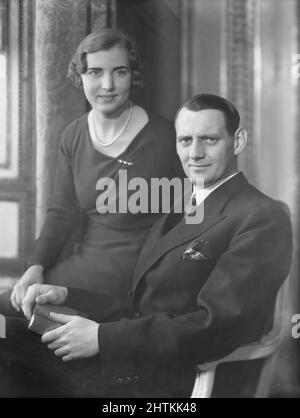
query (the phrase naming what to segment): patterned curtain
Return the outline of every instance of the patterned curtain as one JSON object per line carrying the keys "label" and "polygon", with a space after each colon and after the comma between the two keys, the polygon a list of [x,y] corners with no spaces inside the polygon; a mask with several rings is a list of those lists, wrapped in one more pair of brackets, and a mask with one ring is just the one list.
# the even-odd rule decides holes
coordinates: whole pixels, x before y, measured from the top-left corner
{"label": "patterned curtain", "polygon": [[36,130],[37,140],[36,147],[37,159],[36,174],[37,184],[37,233],[44,221],[44,217],[51,193],[51,179],[53,175],[57,148],[62,131],[68,122],[74,119],[85,111],[85,103],[81,93],[74,88],[66,78],[68,63],[79,41],[87,34],[87,2],[83,0],[37,0],[35,13],[36,19],[35,31],[36,59],[35,63],[36,83]]}
{"label": "patterned curtain", "polygon": [[42,226],[51,193],[53,175],[58,144],[62,131],[70,121],[83,114],[86,110],[86,103],[82,91],[76,89],[66,77],[69,61],[77,46],[83,37],[93,29],[97,27],[114,26],[115,4],[114,0],[35,0],[35,43],[36,105],[36,175],[36,201],[37,215],[36,230],[37,234]]}
{"label": "patterned curtain", "polygon": [[257,11],[257,2],[254,0],[227,0],[226,10],[224,14],[224,19],[223,26],[224,30],[223,34],[225,41],[223,48],[225,49],[224,54],[226,58],[226,66],[227,73],[225,86],[221,86],[224,90],[225,96],[235,104],[241,115],[241,124],[247,129],[249,141],[246,152],[240,157],[240,166],[242,170],[246,172],[249,180],[254,183],[257,181],[255,163],[254,122],[254,67],[255,35]]}

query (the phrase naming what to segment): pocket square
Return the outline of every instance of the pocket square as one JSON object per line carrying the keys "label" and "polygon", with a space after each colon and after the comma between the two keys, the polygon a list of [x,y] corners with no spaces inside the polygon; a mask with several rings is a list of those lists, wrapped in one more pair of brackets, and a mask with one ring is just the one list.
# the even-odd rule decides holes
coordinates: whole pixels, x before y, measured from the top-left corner
{"label": "pocket square", "polygon": [[183,254],[183,259],[198,260],[208,260],[212,258],[210,247],[208,242],[204,240],[195,240],[190,244],[189,244]]}

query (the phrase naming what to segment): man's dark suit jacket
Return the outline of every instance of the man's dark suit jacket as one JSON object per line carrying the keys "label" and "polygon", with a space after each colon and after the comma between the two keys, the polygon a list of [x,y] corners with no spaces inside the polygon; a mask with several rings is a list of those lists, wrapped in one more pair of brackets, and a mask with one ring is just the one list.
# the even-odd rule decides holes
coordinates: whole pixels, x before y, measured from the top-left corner
{"label": "man's dark suit jacket", "polygon": [[[132,304],[129,308],[119,306],[117,302],[105,297],[70,288],[67,303],[89,313],[90,317],[100,322],[99,339],[101,370],[107,382],[124,385],[124,395],[128,384],[134,387],[138,396],[190,396],[197,364],[225,356],[240,345],[258,340],[266,330],[268,321],[272,316],[277,293],[289,271],[292,249],[292,240],[289,216],[284,205],[266,196],[248,183],[243,174],[239,173],[214,191],[205,201],[204,218],[202,224],[188,225],[179,214],[169,214],[162,217],[152,229],[141,253],[133,281],[131,296]],[[192,255],[184,256],[185,251],[193,241]]]}

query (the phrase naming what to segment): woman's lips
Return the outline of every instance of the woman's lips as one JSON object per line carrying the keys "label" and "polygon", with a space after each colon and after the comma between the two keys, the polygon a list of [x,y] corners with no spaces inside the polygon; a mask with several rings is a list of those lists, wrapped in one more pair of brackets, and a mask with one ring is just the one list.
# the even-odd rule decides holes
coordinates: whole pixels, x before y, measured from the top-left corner
{"label": "woman's lips", "polygon": [[115,99],[116,95],[100,95],[96,97],[98,98],[102,101],[107,102],[113,101]]}
{"label": "woman's lips", "polygon": [[200,164],[202,165],[194,164],[189,164],[189,167],[196,168],[196,169],[199,168],[206,168],[210,166],[210,164]]}

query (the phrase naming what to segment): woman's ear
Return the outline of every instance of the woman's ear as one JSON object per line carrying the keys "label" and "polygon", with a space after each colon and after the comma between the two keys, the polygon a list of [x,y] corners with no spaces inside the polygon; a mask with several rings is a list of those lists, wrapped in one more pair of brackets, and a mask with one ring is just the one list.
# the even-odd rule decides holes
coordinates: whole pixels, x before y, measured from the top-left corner
{"label": "woman's ear", "polygon": [[247,130],[244,128],[238,128],[235,133],[234,136],[234,155],[238,155],[239,154],[245,149],[247,142]]}

